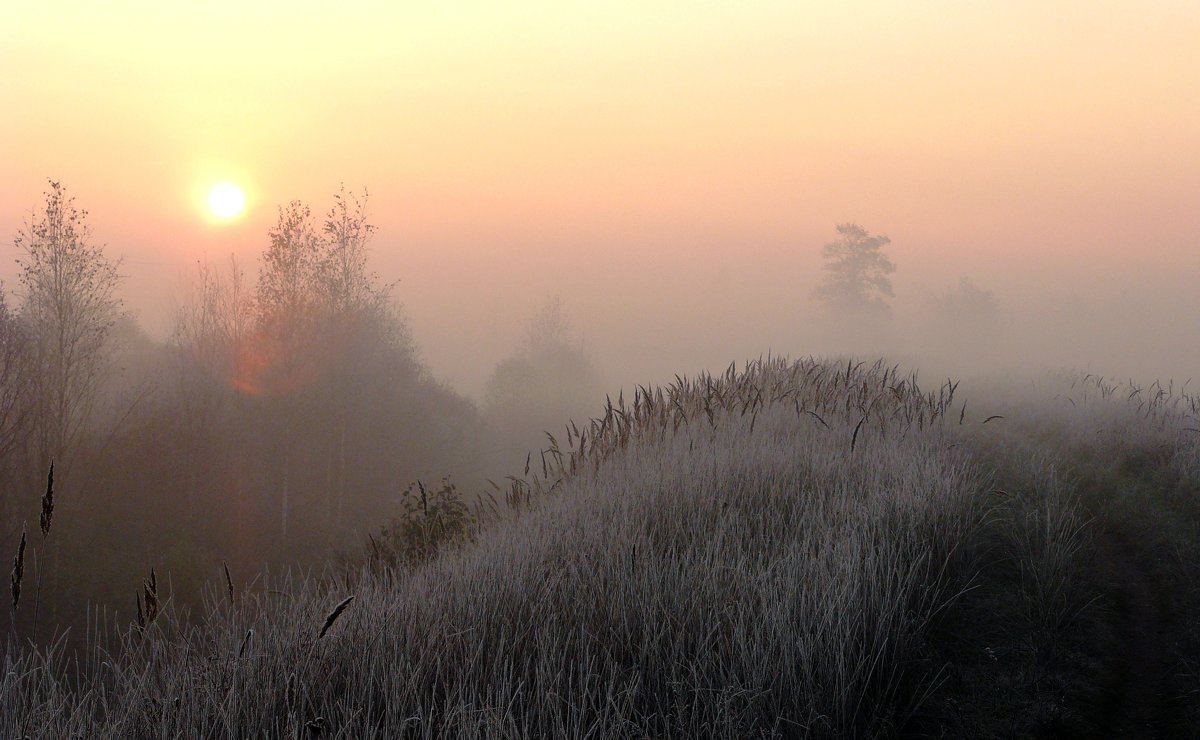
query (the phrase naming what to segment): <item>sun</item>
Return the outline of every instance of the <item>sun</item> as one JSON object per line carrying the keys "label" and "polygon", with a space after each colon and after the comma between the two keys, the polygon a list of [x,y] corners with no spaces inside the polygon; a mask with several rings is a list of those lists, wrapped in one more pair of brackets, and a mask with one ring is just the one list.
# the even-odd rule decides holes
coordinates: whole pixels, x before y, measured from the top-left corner
{"label": "sun", "polygon": [[229,219],[241,212],[245,203],[245,197],[243,191],[235,185],[229,182],[221,182],[212,187],[209,192],[207,201],[210,211],[217,217],[221,219]]}

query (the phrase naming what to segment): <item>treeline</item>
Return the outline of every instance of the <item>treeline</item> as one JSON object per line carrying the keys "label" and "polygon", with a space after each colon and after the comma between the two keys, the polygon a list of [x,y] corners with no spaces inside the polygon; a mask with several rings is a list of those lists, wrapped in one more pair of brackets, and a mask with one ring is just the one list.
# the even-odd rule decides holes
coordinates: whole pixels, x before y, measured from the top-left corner
{"label": "treeline", "polygon": [[[52,183],[45,201],[14,239],[20,255],[19,285],[0,302],[0,530],[5,552],[14,552],[23,533],[30,540],[25,596],[7,627],[23,637],[46,637],[63,626],[82,626],[86,604],[113,607],[127,620],[141,579],[154,567],[174,599],[191,604],[226,564],[235,580],[250,581],[264,569],[314,565],[339,552],[359,552],[366,537],[403,512],[401,493],[415,481],[452,477],[464,490],[478,490],[500,457],[515,469],[542,430],[560,422],[597,391],[587,356],[571,343],[562,305],[553,301],[531,323],[525,341],[496,370],[483,408],[439,382],[421,362],[393,290],[370,269],[367,198],[341,189],[322,218],[298,201],[280,208],[254,278],[234,259],[223,265],[199,264],[166,342],[151,341],[122,310],[118,261],[93,240],[83,212],[59,183]],[[50,464],[54,464],[57,513],[48,536],[36,532]]]}

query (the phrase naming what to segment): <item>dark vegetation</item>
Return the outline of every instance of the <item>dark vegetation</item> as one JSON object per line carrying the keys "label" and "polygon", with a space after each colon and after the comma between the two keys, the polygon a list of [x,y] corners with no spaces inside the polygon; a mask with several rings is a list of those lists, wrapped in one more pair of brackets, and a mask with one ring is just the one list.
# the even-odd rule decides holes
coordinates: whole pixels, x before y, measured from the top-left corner
{"label": "dark vegetation", "polygon": [[[665,736],[1188,737],[1200,715],[1200,485],[1200,399],[1180,388],[1068,375],[1022,384],[930,385],[886,362],[769,359],[610,397],[595,420],[580,425],[582,399],[600,395],[586,352],[572,339],[562,302],[552,301],[530,321],[526,338],[493,372],[482,410],[437,382],[421,364],[391,291],[368,271],[366,201],[341,191],[321,224],[298,202],[281,210],[253,285],[238,265],[200,267],[169,344],[150,342],[119,309],[116,272],[61,188],[56,184],[18,242],[28,255],[14,308],[0,303],[0,433],[3,551],[14,553],[0,674],[0,736],[306,736],[361,737]],[[873,320],[883,320],[891,263],[878,251],[888,242],[848,223],[833,251],[827,306],[867,294]],[[996,312],[989,294],[968,283],[944,297],[959,315]],[[498,471],[485,461],[490,450],[515,450]]]}
{"label": "dark vegetation", "polygon": [[407,514],[406,487],[451,476],[449,484],[480,491],[487,477],[500,477],[484,454],[539,440],[544,416],[509,418],[514,405],[540,386],[551,412],[577,400],[551,386],[560,375],[589,370],[586,358],[566,345],[570,337],[559,305],[543,339],[532,324],[522,357],[564,357],[562,366],[528,380],[529,366],[510,368],[503,373],[511,390],[486,418],[474,403],[437,381],[420,361],[393,294],[395,286],[378,280],[367,265],[371,235],[365,198],[341,191],[322,220],[298,202],[281,208],[255,276],[236,262],[198,265],[177,311],[174,333],[165,344],[148,339],[120,306],[118,262],[93,240],[82,212],[59,183],[52,183],[45,202],[15,240],[23,255],[20,283],[0,306],[0,545],[12,553],[27,522],[36,522],[46,470],[55,463],[60,505],[54,530],[28,568],[53,586],[42,590],[39,609],[21,609],[5,623],[6,637],[43,641],[67,628],[75,641],[88,634],[89,604],[127,623],[142,576],[155,567],[177,606],[199,606],[203,586],[225,563],[236,580],[251,581],[263,570],[316,567],[343,551],[355,553],[382,524]]}

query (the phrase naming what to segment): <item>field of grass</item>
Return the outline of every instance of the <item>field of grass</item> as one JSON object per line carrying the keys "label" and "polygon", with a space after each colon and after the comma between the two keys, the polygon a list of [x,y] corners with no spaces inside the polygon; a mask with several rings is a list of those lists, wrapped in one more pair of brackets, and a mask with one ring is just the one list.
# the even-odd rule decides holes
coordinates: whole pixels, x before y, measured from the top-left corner
{"label": "field of grass", "polygon": [[1081,736],[1182,736],[1200,717],[1200,631],[1187,616],[1200,600],[1200,400],[1170,387],[1137,388],[1087,376],[970,390],[947,380],[928,387],[885,363],[767,360],[619,398],[584,428],[572,427],[505,482],[489,507],[461,504],[453,488],[415,491],[407,514],[363,549],[319,574],[235,584],[218,573],[204,613],[177,614],[165,593],[146,591],[162,609],[135,625],[99,622],[89,650],[8,645],[0,678],[0,735],[7,737],[516,737]]}

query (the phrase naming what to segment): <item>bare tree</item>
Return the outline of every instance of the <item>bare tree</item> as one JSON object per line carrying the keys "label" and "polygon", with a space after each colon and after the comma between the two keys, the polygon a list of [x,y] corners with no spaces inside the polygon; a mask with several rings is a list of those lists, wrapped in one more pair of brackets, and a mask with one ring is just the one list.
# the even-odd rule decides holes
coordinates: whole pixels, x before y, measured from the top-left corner
{"label": "bare tree", "polygon": [[823,246],[822,255],[825,260],[826,277],[816,291],[816,297],[837,314],[857,317],[886,315],[890,310],[885,299],[894,295],[889,275],[895,272],[896,266],[881,250],[891,242],[886,235],[871,235],[867,230],[855,223],[843,223],[836,227],[839,238]]}
{"label": "bare tree", "polygon": [[929,340],[936,338],[940,349],[979,358],[997,350],[997,340],[1003,334],[999,306],[992,291],[984,289],[969,278],[963,277],[957,285],[926,299],[924,306],[927,319],[933,331],[928,332]]}
{"label": "bare tree", "polygon": [[990,331],[998,322],[998,304],[992,291],[984,289],[969,278],[963,276],[957,286],[948,289],[932,300],[931,308],[950,321],[961,323],[964,327]]}
{"label": "bare tree", "polygon": [[531,353],[536,353],[547,348],[564,346],[568,345],[571,333],[570,321],[562,297],[557,295],[550,297],[537,312],[528,320],[523,345],[524,350]]}
{"label": "bare tree", "polygon": [[[119,261],[109,260],[101,245],[92,243],[85,211],[75,208],[74,201],[59,182],[51,181],[43,210],[34,212],[13,241],[24,257],[18,258],[20,282],[24,290],[20,318],[29,334],[31,352],[37,470],[46,470],[52,460],[63,460],[75,446],[93,413],[108,354],[107,340],[120,312],[121,302],[116,296]],[[60,461],[60,471],[67,466]]]}
{"label": "bare tree", "polygon": [[178,352],[182,361],[213,379],[219,379],[236,388],[239,384],[238,349],[253,330],[254,300],[246,285],[244,272],[235,257],[231,256],[226,273],[208,263],[199,263],[193,280],[189,285],[182,304],[177,309],[175,326],[171,342]]}
{"label": "bare tree", "polygon": [[499,362],[492,371],[484,391],[484,405],[486,416],[506,441],[532,444],[540,442],[545,431],[558,429],[572,418],[584,418],[600,399],[600,383],[590,357],[582,348],[572,343],[572,330],[563,301],[558,297],[551,297],[527,322],[524,337],[513,354]]}
{"label": "bare tree", "polygon": [[[225,449],[232,443],[239,471],[245,467],[241,453],[245,446],[236,442],[242,431],[240,425],[228,423],[232,412],[241,411],[243,391],[248,384],[243,371],[245,345],[253,329],[253,298],[246,286],[244,272],[232,255],[225,272],[207,263],[200,263],[178,309],[171,341],[177,365],[178,430],[185,442],[181,467],[187,478],[187,502],[190,509],[194,504],[200,481],[199,461],[214,457],[218,448]],[[237,476],[234,485],[240,489],[243,477]]]}

